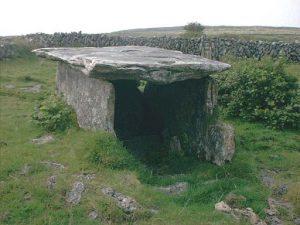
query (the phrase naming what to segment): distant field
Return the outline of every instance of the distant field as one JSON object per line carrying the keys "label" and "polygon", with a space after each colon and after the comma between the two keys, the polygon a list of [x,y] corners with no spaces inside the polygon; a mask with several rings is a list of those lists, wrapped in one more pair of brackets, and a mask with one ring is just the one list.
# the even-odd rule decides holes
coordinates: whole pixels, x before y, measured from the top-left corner
{"label": "distant field", "polygon": [[[259,40],[282,41],[286,41],[291,42],[296,41],[300,41],[300,28],[284,27],[271,27],[249,26],[242,27],[226,26],[206,26],[204,33],[208,36],[212,37],[216,37],[239,38],[245,40]],[[128,36],[139,37],[168,36],[177,37],[181,35],[184,31],[183,26],[177,26],[175,27],[167,27],[149,28],[133,29],[114,32],[110,33],[110,35],[115,35]]]}

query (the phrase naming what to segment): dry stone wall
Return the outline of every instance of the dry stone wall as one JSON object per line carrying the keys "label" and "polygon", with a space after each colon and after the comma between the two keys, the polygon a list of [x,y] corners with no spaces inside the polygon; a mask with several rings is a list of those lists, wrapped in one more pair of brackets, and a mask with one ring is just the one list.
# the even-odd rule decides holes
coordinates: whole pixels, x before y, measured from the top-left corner
{"label": "dry stone wall", "polygon": [[[70,33],[56,33],[52,35],[40,33],[27,35],[22,37],[28,42],[30,46],[43,47],[77,47],[81,46],[92,47],[118,46],[127,45],[134,45],[143,46],[158,47],[173,50],[178,50],[186,53],[198,55],[208,58],[218,60],[225,55],[231,55],[244,58],[257,58],[259,59],[264,56],[278,57],[281,55],[285,55],[290,61],[300,62],[300,43],[295,42],[291,43],[279,42],[255,41],[243,41],[235,39],[214,38],[210,38],[203,36],[200,38],[191,39],[171,37],[127,37],[111,36],[104,34],[84,34],[80,32],[74,32]],[[15,56],[14,52],[6,49],[6,47],[0,47],[0,58],[11,57]]]}
{"label": "dry stone wall", "polygon": [[0,59],[5,58],[16,57],[18,56],[18,52],[15,45],[10,43],[3,43],[1,44],[0,45]]}
{"label": "dry stone wall", "polygon": [[71,47],[82,46],[101,47],[110,46],[135,45],[142,46],[158,47],[173,50],[178,50],[186,53],[198,55],[208,58],[218,60],[225,55],[232,55],[237,57],[248,58],[254,57],[259,59],[264,56],[269,55],[273,57],[278,57],[281,55],[285,55],[289,60],[299,62],[300,60],[300,43],[292,42],[294,43],[258,41],[243,41],[235,39],[211,38],[204,36],[200,38],[191,39],[170,37],[128,37],[110,36],[103,34],[87,34],[72,32],[74,33],[55,33],[54,35],[38,34],[27,35],[26,37],[29,41],[37,43],[40,47],[56,47],[69,46]]}

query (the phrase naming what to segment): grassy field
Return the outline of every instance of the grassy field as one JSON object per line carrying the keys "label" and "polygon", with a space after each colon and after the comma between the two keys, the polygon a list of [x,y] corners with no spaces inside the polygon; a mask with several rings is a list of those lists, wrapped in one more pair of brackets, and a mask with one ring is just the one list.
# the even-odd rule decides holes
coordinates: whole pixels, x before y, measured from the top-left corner
{"label": "grassy field", "polygon": [[[74,127],[64,132],[54,134],[55,138],[53,142],[43,145],[32,144],[32,139],[44,135],[46,132],[31,122],[31,115],[35,106],[44,95],[55,92],[55,79],[56,63],[33,57],[25,59],[15,59],[0,61],[0,202],[0,224],[28,224],[32,225],[45,224],[99,224],[99,221],[94,221],[88,218],[88,213],[93,210],[100,212],[102,219],[101,224],[169,224],[173,225],[218,224],[238,224],[231,216],[214,211],[214,204],[222,200],[231,192],[246,197],[243,207],[252,207],[261,218],[265,217],[264,209],[268,207],[267,199],[280,184],[288,184],[289,188],[287,193],[281,198],[294,204],[296,214],[300,215],[300,134],[296,131],[277,131],[265,128],[260,124],[242,122],[238,120],[228,121],[234,125],[236,132],[236,153],[232,162],[220,167],[206,162],[202,162],[189,158],[162,154],[155,148],[148,157],[138,157],[130,151],[120,147],[112,153],[106,152],[112,161],[131,159],[120,168],[113,167],[109,164],[97,165],[89,161],[89,155],[107,135],[100,132],[84,131]],[[101,188],[108,186],[134,198],[145,209],[157,209],[158,213],[152,215],[145,210],[130,216],[122,212],[113,201],[102,195]],[[95,178],[90,181],[79,205],[73,206],[66,203],[65,198],[66,192],[71,189],[72,183],[77,179],[76,175],[84,173],[95,174]],[[178,195],[167,195],[158,191],[157,187],[176,183],[184,180],[189,183],[188,191]],[[262,183],[260,177],[261,171],[270,170],[275,173],[275,185],[273,189],[266,188]],[[57,175],[57,182],[55,191],[48,191],[46,187],[47,178],[52,175]],[[25,93],[21,88],[28,87],[37,84],[42,84],[42,93]],[[62,170],[47,168],[42,161],[48,161],[60,163],[67,167]],[[287,69],[291,73],[296,73],[299,78],[300,64],[290,64]],[[282,210],[282,216],[287,224],[292,224],[292,218]],[[31,169],[26,175],[21,173],[23,166],[28,164]],[[124,157],[116,159],[115,155]]]}
{"label": "grassy field", "polygon": [[[246,26],[242,27],[236,26],[205,26],[204,34],[210,37],[236,38],[244,40],[260,40],[279,41],[283,41],[292,42],[297,40],[300,41],[300,28],[278,27],[272,27],[250,26]],[[182,26],[178,26],[176,27],[167,27],[149,28],[133,29],[114,32],[110,33],[110,35],[114,35],[129,36],[137,37],[168,36],[177,37],[184,33],[184,30]]]}

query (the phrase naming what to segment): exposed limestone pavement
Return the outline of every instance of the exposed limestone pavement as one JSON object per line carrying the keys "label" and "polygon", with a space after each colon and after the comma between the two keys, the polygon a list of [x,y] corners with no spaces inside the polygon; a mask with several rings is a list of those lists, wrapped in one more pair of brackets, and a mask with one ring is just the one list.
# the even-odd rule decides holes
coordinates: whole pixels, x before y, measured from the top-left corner
{"label": "exposed limestone pavement", "polygon": [[169,194],[179,194],[185,192],[188,188],[188,183],[186,182],[179,182],[172,185],[165,187],[160,187],[158,190],[164,193]]}
{"label": "exposed limestone pavement", "polygon": [[103,194],[112,198],[116,200],[117,202],[117,206],[127,213],[131,213],[141,208],[141,207],[136,201],[136,200],[128,196],[125,196],[124,194],[117,192],[113,189],[111,187],[101,188]]}
{"label": "exposed limestone pavement", "polygon": [[46,167],[54,169],[61,169],[59,170],[65,169],[65,166],[63,164],[55,162],[45,161],[40,162],[46,166]]}
{"label": "exposed limestone pavement", "polygon": [[83,182],[76,182],[74,183],[73,183],[71,191],[68,192],[66,196],[66,202],[74,205],[80,204],[79,203],[81,199],[82,194],[86,187],[85,186]]}
{"label": "exposed limestone pavement", "polygon": [[79,173],[81,174],[75,174],[74,177],[76,177],[77,181],[74,182],[72,186],[72,188],[66,195],[66,202],[71,204],[76,205],[80,202],[83,192],[87,190],[87,186],[89,181],[95,178],[95,174],[83,173]]}
{"label": "exposed limestone pavement", "polygon": [[57,177],[55,175],[51,175],[53,176],[48,177],[46,184],[47,188],[49,191],[53,191],[55,188]]}
{"label": "exposed limestone pavement", "polygon": [[223,201],[220,202],[215,204],[215,210],[225,213],[231,214],[237,221],[245,220],[249,222],[252,225],[267,225],[264,221],[259,218],[251,208],[246,208],[241,209],[237,208],[231,208],[228,204]]}
{"label": "exposed limestone pavement", "polygon": [[[282,183],[284,184],[278,184],[278,181],[276,181],[276,176],[279,174],[275,171],[271,170],[262,170],[261,173],[260,177],[263,184],[272,191],[272,195],[268,198],[268,202],[269,208],[265,209],[266,217],[266,222],[271,225],[283,225],[287,223],[286,219],[290,220],[294,220],[294,224],[296,224],[296,222],[295,222],[297,218],[294,212],[294,208],[292,204],[288,202],[284,198],[288,191],[288,184]],[[285,218],[283,218],[283,214],[280,212],[284,211],[285,213]],[[291,222],[293,221],[288,221]]]}

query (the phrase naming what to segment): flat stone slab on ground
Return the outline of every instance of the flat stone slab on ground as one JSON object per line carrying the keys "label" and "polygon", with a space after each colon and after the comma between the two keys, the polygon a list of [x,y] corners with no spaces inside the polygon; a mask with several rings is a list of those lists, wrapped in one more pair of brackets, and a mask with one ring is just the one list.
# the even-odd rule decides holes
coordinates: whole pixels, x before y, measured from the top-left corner
{"label": "flat stone slab on ground", "polygon": [[13,84],[8,84],[4,86],[6,89],[14,89],[16,86]]}
{"label": "flat stone slab on ground", "polygon": [[49,191],[53,191],[55,189],[56,181],[57,179],[55,175],[51,175],[53,176],[48,177],[46,183],[47,188]]}
{"label": "flat stone slab on ground", "polygon": [[188,187],[188,183],[186,182],[178,182],[173,185],[172,185],[165,187],[161,187],[158,189],[162,192],[169,194],[178,194],[186,191]]}
{"label": "flat stone slab on ground", "polygon": [[41,84],[37,84],[37,85],[26,87],[21,88],[19,89],[25,92],[32,93],[39,93],[41,90],[42,86]]}
{"label": "flat stone slab on ground", "polygon": [[46,48],[33,50],[38,56],[65,62],[81,70],[87,76],[109,80],[117,80],[121,79],[136,80],[145,80],[150,82],[163,84],[170,83],[177,81],[182,81],[188,79],[200,79],[213,73],[225,70],[230,68],[230,65],[220,62],[207,59],[199,56],[188,54],[183,54],[182,52],[178,51],[142,46],[117,46],[113,47],[107,47],[97,48],[93,47],[77,48]]}
{"label": "flat stone slab on ground", "polygon": [[127,213],[131,213],[135,211],[140,208],[139,204],[136,201],[136,200],[128,196],[125,196],[124,194],[117,192],[113,189],[110,187],[105,187],[107,188],[102,188],[102,193],[105,195],[115,199],[117,202],[117,206],[125,212]]}
{"label": "flat stone slab on ground", "polygon": [[75,182],[72,187],[72,190],[68,192],[66,198],[66,202],[70,203],[71,204],[75,205],[79,204],[79,203],[81,199],[82,192],[85,190],[85,186],[84,183],[80,182]]}
{"label": "flat stone slab on ground", "polygon": [[260,219],[256,213],[250,208],[231,208],[226,202],[222,201],[215,204],[215,210],[221,212],[231,214],[233,217],[239,221],[244,219],[244,220],[248,221],[251,225],[267,225],[264,221]]}
{"label": "flat stone slab on ground", "polygon": [[46,161],[44,161],[40,163],[44,164],[49,168],[58,169],[63,170],[61,169],[65,169],[65,166],[62,164],[54,162]]}
{"label": "flat stone slab on ground", "polygon": [[88,218],[92,220],[96,220],[99,216],[97,212],[96,211],[92,211],[88,214]]}
{"label": "flat stone slab on ground", "polygon": [[32,168],[29,164],[26,164],[21,168],[20,175],[26,175],[30,172]]}
{"label": "flat stone slab on ground", "polygon": [[296,225],[300,225],[300,217],[296,219],[295,218],[294,222]]}
{"label": "flat stone slab on ground", "polygon": [[38,138],[32,139],[32,142],[35,144],[45,144],[50,142],[54,140],[54,139],[53,135],[45,135],[43,136]]}

